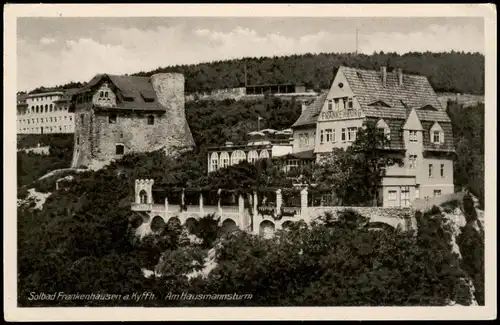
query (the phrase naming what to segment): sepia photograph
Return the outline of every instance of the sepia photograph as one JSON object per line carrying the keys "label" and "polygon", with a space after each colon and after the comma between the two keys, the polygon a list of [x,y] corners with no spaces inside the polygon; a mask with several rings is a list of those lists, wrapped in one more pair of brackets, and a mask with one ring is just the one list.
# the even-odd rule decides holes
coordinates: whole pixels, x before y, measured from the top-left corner
{"label": "sepia photograph", "polygon": [[12,321],[32,320],[312,319],[496,319],[496,9],[494,5],[193,5],[11,5],[4,5],[4,252],[5,318]]}

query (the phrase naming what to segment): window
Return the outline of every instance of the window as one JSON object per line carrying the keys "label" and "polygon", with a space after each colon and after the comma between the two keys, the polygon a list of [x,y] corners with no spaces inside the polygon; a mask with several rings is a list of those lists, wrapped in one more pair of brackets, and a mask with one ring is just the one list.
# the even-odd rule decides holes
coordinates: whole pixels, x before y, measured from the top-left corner
{"label": "window", "polygon": [[328,109],[330,112],[333,108],[333,102],[330,98],[330,100],[328,100]]}
{"label": "window", "polygon": [[335,107],[336,110],[339,110],[340,108],[339,99],[334,99]]}
{"label": "window", "polygon": [[352,128],[348,128],[348,141],[353,142],[351,141],[355,141],[357,133],[357,128],[355,127],[350,127]]}
{"label": "window", "polygon": [[395,190],[389,190],[388,193],[388,201],[396,201],[397,199],[397,191]]}
{"label": "window", "polygon": [[342,128],[342,133],[341,138],[342,142],[345,142],[347,137],[347,132],[345,128]]}
{"label": "window", "polygon": [[433,193],[435,198],[440,197],[441,195],[441,190],[434,190]]}
{"label": "window", "polygon": [[290,160],[287,160],[286,170],[289,171],[294,168],[298,168],[299,164],[298,160],[294,159]]}
{"label": "window", "polygon": [[348,109],[352,109],[353,107],[353,100],[350,96],[348,99]]}
{"label": "window", "polygon": [[248,157],[248,162],[252,163],[256,162],[259,158],[259,155],[257,151],[253,150],[251,150],[250,152],[249,150]]}
{"label": "window", "polygon": [[270,158],[269,154],[267,150],[262,150],[260,154],[260,159],[266,159]]}
{"label": "window", "polygon": [[102,91],[100,91],[99,96],[101,98],[105,97],[104,96],[104,92]]}
{"label": "window", "polygon": [[216,171],[218,168],[219,159],[218,157],[218,153],[214,152],[211,154],[210,163],[210,171]]}
{"label": "window", "polygon": [[53,104],[52,105],[51,103],[49,107],[51,113],[53,110]]}
{"label": "window", "polygon": [[409,187],[406,186],[401,188],[401,206],[404,207],[408,207],[410,204],[410,191]]}
{"label": "window", "polygon": [[417,166],[417,155],[409,155],[409,168],[411,169],[415,169]]}
{"label": "window", "polygon": [[324,142],[324,130],[320,130],[320,144],[323,144]]}
{"label": "window", "polygon": [[110,114],[109,117],[109,123],[112,124],[116,124],[117,120],[117,114]]}
{"label": "window", "polygon": [[106,96],[103,96],[107,98],[108,97],[108,93],[107,90],[104,94]]}
{"label": "window", "polygon": [[120,144],[117,144],[115,148],[115,151],[116,155],[123,155],[124,153],[124,145]]}
{"label": "window", "polygon": [[141,190],[139,194],[140,199],[140,203],[144,204],[147,203],[147,194],[145,190]]}
{"label": "window", "polygon": [[442,142],[441,139],[441,132],[439,131],[433,131],[432,136],[432,142],[436,144],[438,144]]}
{"label": "window", "polygon": [[444,177],[444,164],[441,164],[440,167],[440,176],[443,177]]}
{"label": "window", "polygon": [[70,115],[69,120],[72,121],[72,117]]}
{"label": "window", "polygon": [[418,131],[410,130],[409,133],[409,141],[412,142],[416,142],[418,141],[417,132]]}
{"label": "window", "polygon": [[229,166],[229,154],[226,152],[222,152],[220,156],[220,166],[221,168],[225,168]]}
{"label": "window", "polygon": [[79,145],[80,141],[79,142],[79,137],[76,137],[76,144]]}
{"label": "window", "polygon": [[153,115],[149,115],[147,118],[147,124],[150,125],[154,125],[154,117]]}
{"label": "window", "polygon": [[326,142],[333,142],[333,134],[332,129],[328,129],[324,130],[326,131]]}
{"label": "window", "polygon": [[45,111],[47,114],[48,110],[48,106],[46,103],[45,107]]}
{"label": "window", "polygon": [[241,150],[235,150],[231,155],[231,165],[235,165],[242,161],[244,161],[246,158],[245,153]]}
{"label": "window", "polygon": [[429,178],[432,178],[433,176],[433,165],[431,164],[429,164],[428,168],[428,172]]}

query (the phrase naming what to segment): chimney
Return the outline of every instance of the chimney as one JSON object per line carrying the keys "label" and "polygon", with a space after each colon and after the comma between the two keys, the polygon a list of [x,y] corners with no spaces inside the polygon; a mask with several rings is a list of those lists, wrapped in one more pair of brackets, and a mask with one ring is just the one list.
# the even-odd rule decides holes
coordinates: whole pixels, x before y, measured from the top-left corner
{"label": "chimney", "polygon": [[397,72],[398,85],[401,86],[403,85],[403,71],[400,67],[399,69],[398,67]]}
{"label": "chimney", "polygon": [[382,85],[385,87],[387,83],[387,70],[385,66],[383,66],[380,68],[381,74]]}

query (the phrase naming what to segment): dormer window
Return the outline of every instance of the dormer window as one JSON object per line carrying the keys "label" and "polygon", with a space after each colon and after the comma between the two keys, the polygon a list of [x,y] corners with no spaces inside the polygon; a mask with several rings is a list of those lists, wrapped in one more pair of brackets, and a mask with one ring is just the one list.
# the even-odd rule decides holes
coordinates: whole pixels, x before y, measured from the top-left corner
{"label": "dormer window", "polygon": [[439,131],[433,131],[432,136],[432,142],[436,144],[442,143],[441,136],[441,132]]}
{"label": "dormer window", "polygon": [[381,134],[384,134],[387,140],[390,140],[390,129],[388,124],[382,119],[380,119],[376,125],[378,130]]}
{"label": "dormer window", "polygon": [[440,125],[436,122],[432,127],[430,130],[430,139],[431,143],[436,144],[443,144],[444,142],[444,133]]}

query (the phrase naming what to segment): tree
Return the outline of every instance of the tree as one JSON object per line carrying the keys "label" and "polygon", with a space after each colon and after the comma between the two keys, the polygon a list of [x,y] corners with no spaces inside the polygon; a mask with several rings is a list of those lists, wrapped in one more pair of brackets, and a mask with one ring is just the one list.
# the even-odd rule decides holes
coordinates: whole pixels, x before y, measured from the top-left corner
{"label": "tree", "polygon": [[358,129],[356,139],[351,146],[346,149],[335,149],[330,153],[321,158],[319,163],[319,167],[315,173],[314,177],[317,182],[318,186],[325,188],[332,188],[341,200],[343,204],[364,204],[370,200],[372,205],[377,205],[379,189],[387,167],[402,163],[402,159],[389,153],[390,145],[389,141],[385,135],[377,129],[373,123],[367,122],[362,128]]}

